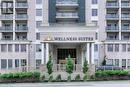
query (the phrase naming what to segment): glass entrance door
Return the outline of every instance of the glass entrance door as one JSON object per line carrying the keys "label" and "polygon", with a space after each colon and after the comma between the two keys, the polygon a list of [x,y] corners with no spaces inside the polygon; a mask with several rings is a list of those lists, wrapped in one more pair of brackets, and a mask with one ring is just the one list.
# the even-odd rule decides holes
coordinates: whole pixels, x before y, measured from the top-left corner
{"label": "glass entrance door", "polygon": [[57,59],[58,57],[57,62],[59,64],[65,64],[66,62],[67,57],[68,59],[69,54],[70,56],[73,60],[76,65],[76,49],[57,49]]}

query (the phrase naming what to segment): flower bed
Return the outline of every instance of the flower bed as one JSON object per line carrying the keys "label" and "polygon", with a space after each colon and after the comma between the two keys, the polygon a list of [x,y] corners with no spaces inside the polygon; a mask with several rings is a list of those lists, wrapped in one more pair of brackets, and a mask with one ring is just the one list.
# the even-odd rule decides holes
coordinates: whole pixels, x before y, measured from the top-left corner
{"label": "flower bed", "polygon": [[1,83],[5,83],[18,82],[35,82],[39,81],[40,75],[40,73],[38,72],[19,72],[17,73],[13,73],[1,74],[0,77],[0,81]]}
{"label": "flower bed", "polygon": [[105,71],[96,71],[95,75],[95,79],[98,80],[130,80],[130,76],[129,71],[121,70],[107,70]]}

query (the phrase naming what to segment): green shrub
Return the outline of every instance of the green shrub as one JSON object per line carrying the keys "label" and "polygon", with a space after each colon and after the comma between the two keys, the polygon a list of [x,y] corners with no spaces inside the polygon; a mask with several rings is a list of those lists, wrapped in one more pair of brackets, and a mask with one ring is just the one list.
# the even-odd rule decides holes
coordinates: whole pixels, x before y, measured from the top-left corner
{"label": "green shrub", "polygon": [[44,74],[41,78],[41,80],[45,80],[46,76]]}
{"label": "green shrub", "polygon": [[53,62],[51,57],[50,55],[49,60],[47,63],[47,70],[49,75],[52,74],[53,70],[52,68],[53,66]]}
{"label": "green shrub", "polygon": [[57,76],[55,80],[57,81],[61,81],[62,79],[61,80],[61,75],[60,74],[58,75]]}
{"label": "green shrub", "polygon": [[71,80],[71,76],[70,74],[67,78],[67,81],[70,82]]}
{"label": "green shrub", "polygon": [[84,81],[87,81],[88,79],[88,77],[86,73],[83,78]]}
{"label": "green shrub", "polygon": [[73,71],[74,66],[72,58],[71,59],[70,54],[68,58],[67,57],[66,68],[66,72],[70,74],[74,72]]}
{"label": "green shrub", "polygon": [[104,71],[96,71],[95,74],[96,77],[106,77],[116,75],[129,75],[129,72],[124,70],[106,70]]}
{"label": "green shrub", "polygon": [[53,75],[50,76],[48,81],[51,82],[53,81]]}
{"label": "green shrub", "polygon": [[35,78],[39,79],[40,77],[40,72],[34,72],[33,75]]}
{"label": "green shrub", "polygon": [[14,73],[13,76],[13,78],[19,78],[19,74],[21,73]]}
{"label": "green shrub", "polygon": [[40,77],[40,73],[38,72],[20,72],[16,73],[10,73],[2,74],[1,73],[0,78],[8,78],[6,79],[11,78],[27,78],[31,77],[38,78]]}
{"label": "green shrub", "polygon": [[80,74],[79,74],[77,75],[76,75],[75,79],[76,81],[80,81],[81,79]]}
{"label": "green shrub", "polygon": [[88,63],[86,59],[86,57],[83,64],[83,73],[86,74],[88,70]]}

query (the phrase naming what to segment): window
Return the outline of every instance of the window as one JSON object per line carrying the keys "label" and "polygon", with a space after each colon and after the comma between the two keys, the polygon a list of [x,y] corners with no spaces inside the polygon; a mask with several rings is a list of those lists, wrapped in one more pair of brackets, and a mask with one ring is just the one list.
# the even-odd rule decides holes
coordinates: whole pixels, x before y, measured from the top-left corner
{"label": "window", "polygon": [[115,66],[119,66],[119,59],[115,59]]}
{"label": "window", "polygon": [[9,44],[8,47],[8,52],[12,52],[13,51],[12,48],[12,44]]}
{"label": "window", "polygon": [[119,44],[115,44],[115,52],[119,52]]}
{"label": "window", "polygon": [[126,59],[122,59],[122,68],[125,69],[126,67]]}
{"label": "window", "polygon": [[108,59],[106,62],[107,65],[113,65],[113,59]]}
{"label": "window", "polygon": [[27,63],[26,59],[21,59],[21,66],[26,66],[27,64]]}
{"label": "window", "polygon": [[42,0],[36,0],[36,4],[42,4]]}
{"label": "window", "polygon": [[13,66],[12,59],[8,59],[8,68],[12,68]]}
{"label": "window", "polygon": [[108,52],[113,52],[113,44],[108,44],[108,48],[107,46]]}
{"label": "window", "polygon": [[92,0],[92,4],[97,4],[98,3],[97,0]]}
{"label": "window", "polygon": [[19,52],[19,44],[15,44],[15,52]]}
{"label": "window", "polygon": [[19,59],[15,59],[15,67],[19,67]]}
{"label": "window", "polygon": [[36,9],[36,16],[42,16],[42,9]]}
{"label": "window", "polygon": [[128,44],[127,51],[130,52],[130,44]]}
{"label": "window", "polygon": [[1,59],[1,69],[6,69],[7,67],[7,60],[5,59]]}
{"label": "window", "polygon": [[130,59],[127,60],[127,66],[129,70],[130,68]]}
{"label": "window", "polygon": [[36,21],[36,28],[39,28],[41,26],[42,22],[43,21]]}
{"label": "window", "polygon": [[92,16],[97,16],[97,9],[92,9]]}
{"label": "window", "polygon": [[41,52],[41,44],[36,44],[36,52]]}
{"label": "window", "polygon": [[41,64],[41,59],[37,59],[36,62],[36,68],[39,69],[39,67]]}
{"label": "window", "polygon": [[98,45],[96,43],[94,46],[94,51],[97,52],[98,50]]}
{"label": "window", "polygon": [[5,44],[1,44],[1,52],[7,52],[7,45]]}
{"label": "window", "polygon": [[36,33],[36,39],[39,40],[40,40],[40,33]]}
{"label": "window", "polygon": [[26,52],[26,45],[25,44],[21,44],[21,52]]}
{"label": "window", "polygon": [[122,52],[126,52],[126,44],[122,44]]}

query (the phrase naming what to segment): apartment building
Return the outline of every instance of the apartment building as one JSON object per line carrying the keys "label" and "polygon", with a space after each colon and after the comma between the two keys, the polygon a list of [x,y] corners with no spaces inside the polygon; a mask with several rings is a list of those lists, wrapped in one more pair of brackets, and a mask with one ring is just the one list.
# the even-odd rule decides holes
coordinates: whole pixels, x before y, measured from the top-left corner
{"label": "apartment building", "polygon": [[66,62],[66,58],[70,55],[73,60],[75,64],[75,70],[79,70],[82,69],[83,62],[85,57],[89,64],[93,65],[100,66],[103,60],[106,59],[108,65],[113,65],[121,67],[125,69],[130,69],[130,53],[129,55],[130,49],[130,11],[129,13],[130,5],[130,0],[1,0],[0,17],[0,68],[2,72],[16,71],[20,70],[24,70],[39,69],[39,66],[46,64],[51,54],[54,64],[54,70],[58,71],[63,69]]}

